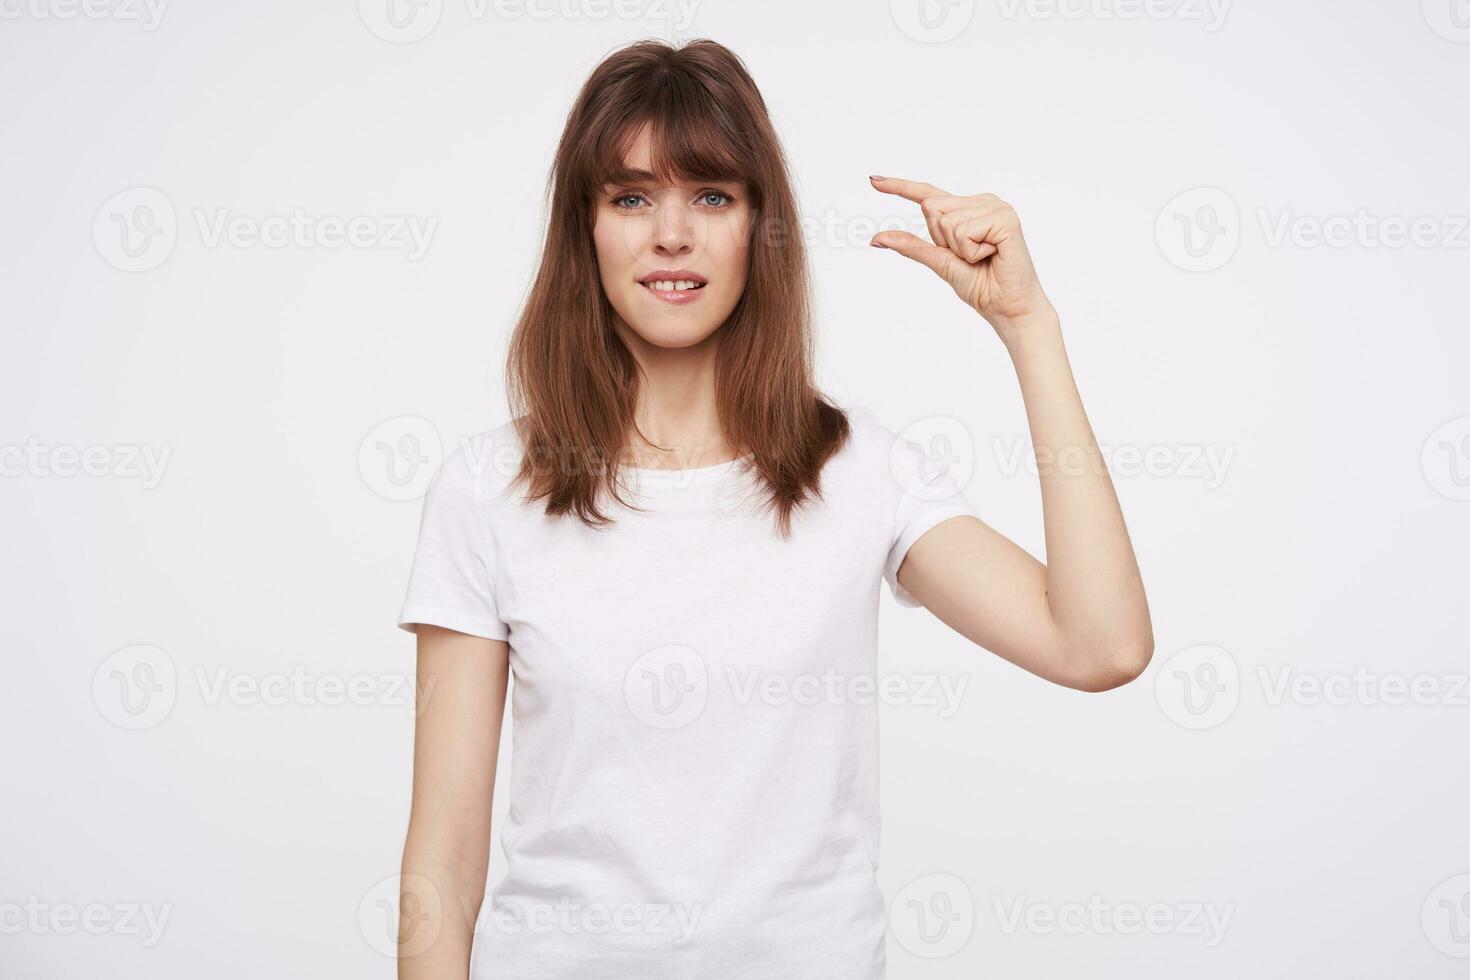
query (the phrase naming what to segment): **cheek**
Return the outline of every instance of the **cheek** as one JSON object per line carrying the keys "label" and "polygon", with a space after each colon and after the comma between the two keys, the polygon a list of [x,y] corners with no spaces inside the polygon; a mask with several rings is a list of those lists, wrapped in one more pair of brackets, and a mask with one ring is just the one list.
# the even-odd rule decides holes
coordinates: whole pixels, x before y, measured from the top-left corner
{"label": "cheek", "polygon": [[737,231],[732,230],[714,236],[709,242],[712,264],[721,271],[721,279],[734,285],[738,283],[742,289],[748,273],[749,247],[747,239]]}
{"label": "cheek", "polygon": [[605,273],[623,270],[631,263],[631,256],[625,223],[600,217],[595,223],[593,231],[594,244],[599,266]]}

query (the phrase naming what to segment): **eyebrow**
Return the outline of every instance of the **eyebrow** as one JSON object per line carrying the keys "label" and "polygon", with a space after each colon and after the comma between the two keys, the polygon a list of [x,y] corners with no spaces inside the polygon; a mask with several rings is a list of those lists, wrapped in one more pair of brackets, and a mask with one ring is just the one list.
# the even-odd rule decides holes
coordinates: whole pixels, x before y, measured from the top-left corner
{"label": "eyebrow", "polygon": [[[628,168],[620,168],[608,174],[604,180],[604,184],[650,183],[656,180],[656,176],[647,170]],[[730,176],[698,175],[690,175],[688,180],[692,183],[742,183],[741,178]]]}

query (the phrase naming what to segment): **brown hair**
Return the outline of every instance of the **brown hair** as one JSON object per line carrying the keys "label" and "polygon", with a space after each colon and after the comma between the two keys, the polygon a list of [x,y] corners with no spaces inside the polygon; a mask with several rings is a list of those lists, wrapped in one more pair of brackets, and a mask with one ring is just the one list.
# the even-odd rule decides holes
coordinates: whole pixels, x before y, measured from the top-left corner
{"label": "brown hair", "polygon": [[601,286],[593,236],[595,207],[604,182],[623,167],[626,147],[647,123],[656,177],[665,184],[684,177],[746,181],[753,215],[745,291],[720,330],[715,383],[719,423],[728,443],[750,456],[749,470],[758,474],[781,535],[789,535],[793,511],[810,496],[820,497],[820,470],[850,435],[848,417],[816,388],[812,376],[814,346],[806,259],[786,163],[762,96],[738,57],[720,43],[700,38],[678,47],[651,38],[618,49],[593,69],[569,113],[548,180],[549,220],[538,271],[510,342],[505,378],[512,410],[525,451],[515,480],[529,483],[527,501],[545,498],[547,516],[573,513],[591,528],[613,523],[597,506],[600,490],[627,505],[616,477],[635,418],[638,366],[614,328],[613,310]]}

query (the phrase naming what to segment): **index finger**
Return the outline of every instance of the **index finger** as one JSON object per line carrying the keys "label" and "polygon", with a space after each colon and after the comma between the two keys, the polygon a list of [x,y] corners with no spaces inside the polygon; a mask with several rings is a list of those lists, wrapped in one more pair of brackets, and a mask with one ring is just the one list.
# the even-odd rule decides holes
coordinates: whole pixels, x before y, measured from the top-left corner
{"label": "index finger", "polygon": [[874,186],[881,192],[895,194],[916,203],[920,203],[926,198],[938,196],[947,197],[955,197],[952,194],[926,182],[893,177],[869,176]]}

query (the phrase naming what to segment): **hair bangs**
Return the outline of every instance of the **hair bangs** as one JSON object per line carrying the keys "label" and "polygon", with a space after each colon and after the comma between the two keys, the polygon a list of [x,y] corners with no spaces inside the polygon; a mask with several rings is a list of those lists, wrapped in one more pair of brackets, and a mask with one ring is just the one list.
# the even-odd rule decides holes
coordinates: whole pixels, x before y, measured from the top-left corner
{"label": "hair bangs", "polygon": [[[604,184],[649,180],[661,186],[708,181],[739,181],[756,190],[749,162],[754,158],[754,148],[743,144],[726,114],[720,112],[702,93],[690,99],[678,90],[664,91],[644,113],[628,123],[601,145],[592,169],[597,191]],[[646,128],[648,132],[650,158],[647,170],[630,166],[629,153],[637,137]]]}

